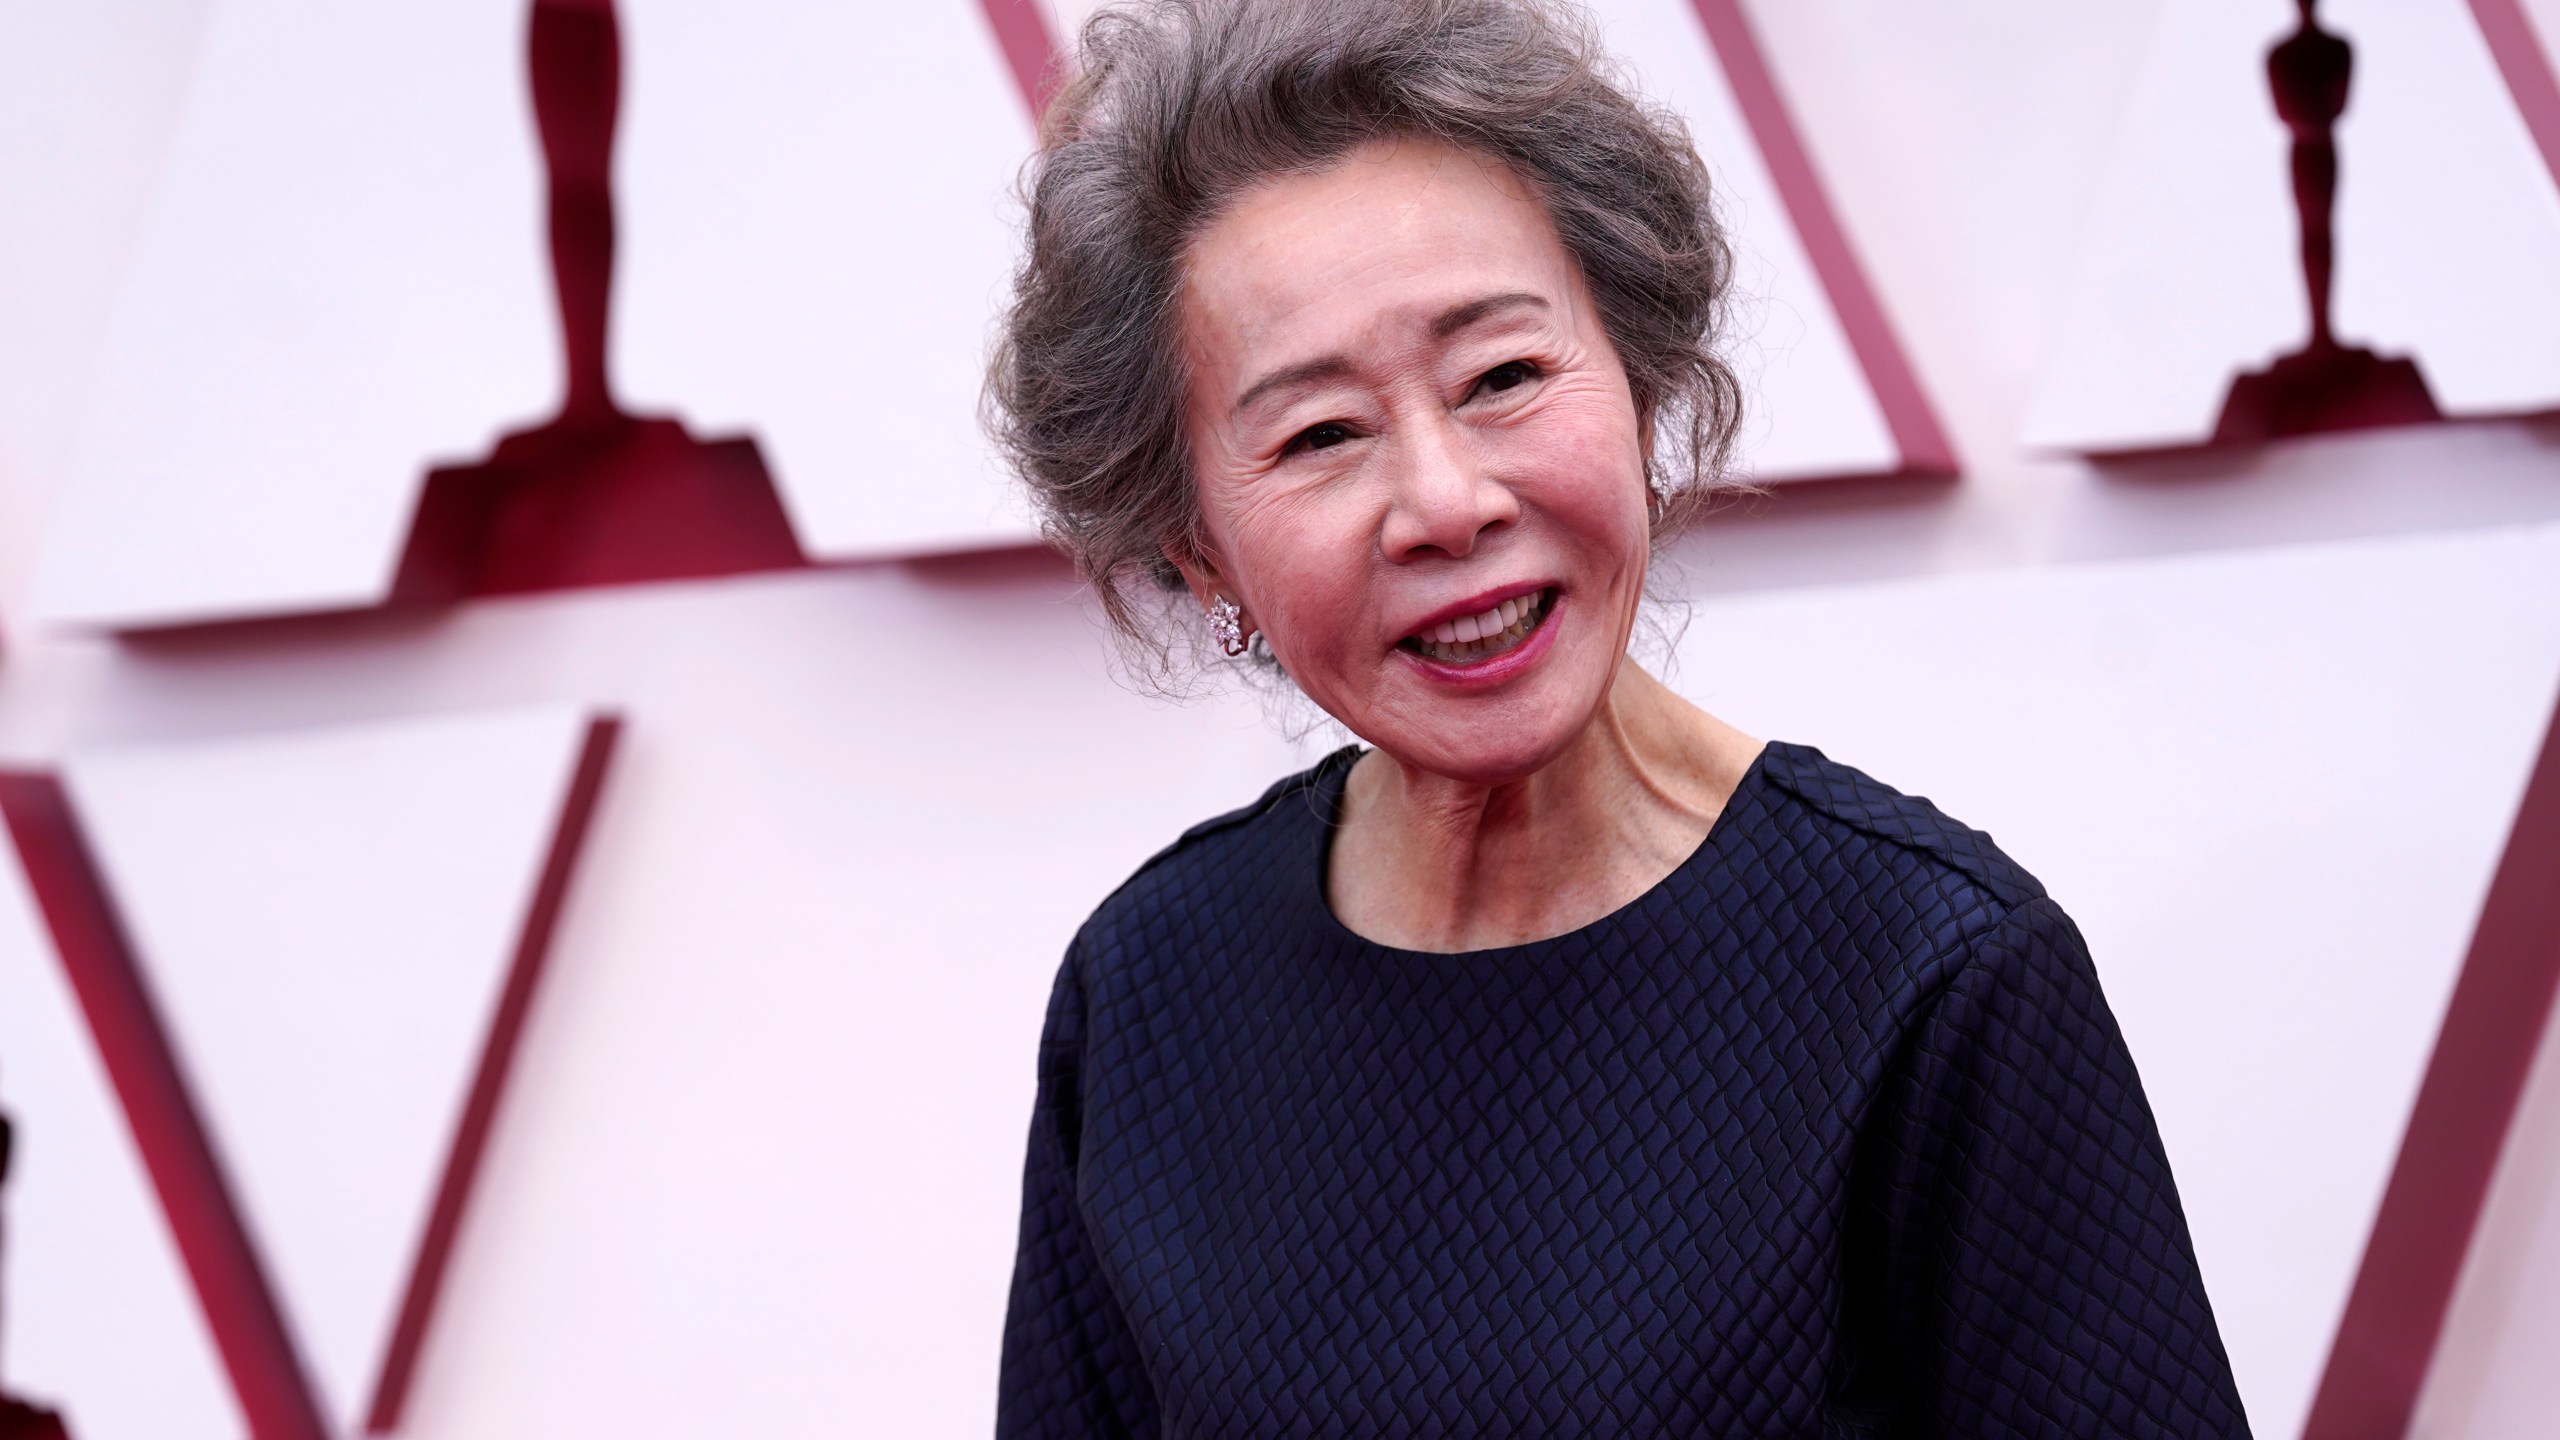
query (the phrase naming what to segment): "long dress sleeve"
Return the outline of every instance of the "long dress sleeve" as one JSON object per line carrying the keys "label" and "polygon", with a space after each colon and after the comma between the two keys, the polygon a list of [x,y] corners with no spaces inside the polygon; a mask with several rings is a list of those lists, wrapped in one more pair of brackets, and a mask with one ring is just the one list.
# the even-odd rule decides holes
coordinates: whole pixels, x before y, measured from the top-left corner
{"label": "long dress sleeve", "polygon": [[1874,1405],[1886,1434],[1937,1437],[2177,1437],[2245,1437],[2248,1432],[2156,1126],[2077,929],[2050,899],[2021,904],[1988,933],[1932,1000],[1890,1080],[1864,1157],[1863,1242],[1853,1252],[1852,1302],[1866,1306]]}
{"label": "long dress sleeve", "polygon": [[1072,948],[1054,986],[1039,1053],[1038,1088],[1029,1137],[1018,1248],[1003,1339],[996,1434],[999,1440],[1153,1440],[1158,1432],[1154,1396],[1132,1334],[1105,1283],[1080,1211],[1077,1194],[1085,1006],[1076,953]]}

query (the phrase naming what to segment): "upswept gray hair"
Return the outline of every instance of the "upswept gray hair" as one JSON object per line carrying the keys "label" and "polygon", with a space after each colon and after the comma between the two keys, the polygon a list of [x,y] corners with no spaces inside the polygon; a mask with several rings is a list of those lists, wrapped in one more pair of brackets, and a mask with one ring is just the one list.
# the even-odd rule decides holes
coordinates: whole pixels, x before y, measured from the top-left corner
{"label": "upswept gray hair", "polygon": [[1182,421],[1185,383],[1176,314],[1186,247],[1242,191],[1267,178],[1318,171],[1365,143],[1393,137],[1430,138],[1493,157],[1533,186],[1588,285],[1651,438],[1647,479],[1658,496],[1654,535],[1672,533],[1698,512],[1719,479],[1740,414],[1739,384],[1715,352],[1731,257],[1711,204],[1708,174],[1682,121],[1617,80],[1586,18],[1554,0],[1141,0],[1099,12],[1082,28],[1073,74],[1046,114],[1040,151],[1027,171],[1028,242],[989,377],[988,425],[1032,493],[1048,536],[1074,559],[1123,636],[1147,643],[1147,619],[1131,592],[1141,581],[1179,585],[1164,552],[1198,553],[1198,508]]}

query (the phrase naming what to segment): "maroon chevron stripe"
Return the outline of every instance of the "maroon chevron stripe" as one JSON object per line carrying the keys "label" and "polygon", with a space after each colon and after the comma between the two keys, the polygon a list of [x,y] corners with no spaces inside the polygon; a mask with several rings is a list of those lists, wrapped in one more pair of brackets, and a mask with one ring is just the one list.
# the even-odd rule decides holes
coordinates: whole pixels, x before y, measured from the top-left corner
{"label": "maroon chevron stripe", "polygon": [[1047,15],[1038,0],[980,0],[982,11],[1002,51],[1035,126],[1041,121],[1064,78],[1061,47],[1051,32]]}
{"label": "maroon chevron stripe", "polygon": [[2560,709],[2554,712],[2445,1015],[2304,1430],[2304,1440],[2404,1440],[2560,983]]}
{"label": "maroon chevron stripe", "polygon": [[[2560,79],[2555,79],[2552,61],[2519,0],[2470,0],[2471,11],[2518,109],[2556,184],[2560,184]],[[2560,35],[2553,35],[2549,42],[2560,46]]]}
{"label": "maroon chevron stripe", "polygon": [[485,1152],[499,1102],[551,944],[572,872],[583,845],[622,724],[618,716],[591,719],[478,1063],[410,1273],[368,1411],[366,1432],[383,1435],[396,1429],[408,1398],[419,1354],[444,1281],[451,1252]]}
{"label": "maroon chevron stripe", "polygon": [[1958,469],[1956,456],[1840,222],[1738,0],[1693,0],[1694,9],[1768,169],[1774,184],[1891,431],[1905,471],[1944,475]]}
{"label": "maroon chevron stripe", "polygon": [[[61,780],[50,772],[0,772],[0,808],[145,1163],[255,1440],[326,1440],[330,1431],[283,1312],[120,920]],[[507,1079],[621,728],[618,716],[590,720],[429,1210],[367,1413],[368,1433],[389,1433],[401,1417]]]}
{"label": "maroon chevron stripe", "polygon": [[44,772],[0,772],[0,810],[156,1192],[254,1440],[329,1440],[320,1405],[121,921],[59,776]]}

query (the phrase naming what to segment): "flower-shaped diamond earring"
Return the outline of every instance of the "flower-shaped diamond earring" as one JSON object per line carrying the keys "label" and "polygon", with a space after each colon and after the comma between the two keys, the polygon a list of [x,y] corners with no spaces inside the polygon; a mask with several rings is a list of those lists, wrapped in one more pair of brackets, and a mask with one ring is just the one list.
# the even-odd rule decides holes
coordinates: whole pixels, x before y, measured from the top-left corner
{"label": "flower-shaped diamond earring", "polygon": [[1225,596],[1215,596],[1206,614],[1211,632],[1224,654],[1230,657],[1238,657],[1247,653],[1248,641],[1240,619],[1240,608]]}

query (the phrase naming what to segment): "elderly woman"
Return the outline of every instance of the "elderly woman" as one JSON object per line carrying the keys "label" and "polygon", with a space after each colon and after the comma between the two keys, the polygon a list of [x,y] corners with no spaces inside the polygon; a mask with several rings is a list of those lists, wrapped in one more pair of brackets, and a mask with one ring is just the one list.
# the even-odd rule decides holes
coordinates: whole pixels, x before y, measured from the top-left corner
{"label": "elderly woman", "polygon": [[1028,250],[992,388],[1002,439],[1118,624],[1143,631],[1147,580],[1178,580],[1227,654],[1267,662],[1364,742],[1183,835],[1101,904],[1068,950],[1046,1026],[1001,1384],[1001,1436],[2234,1436],[2246,1431],[2158,1137],[2076,929],[2035,880],[1978,833],[1806,747],[1756,741],[1679,698],[1627,656],[1653,545],[1696,510],[1735,423],[1735,385],[1710,348],[1727,264],[1702,165],[1679,123],[1613,83],[1580,22],[1535,0],[1153,0],[1093,20],[1036,162]]}

